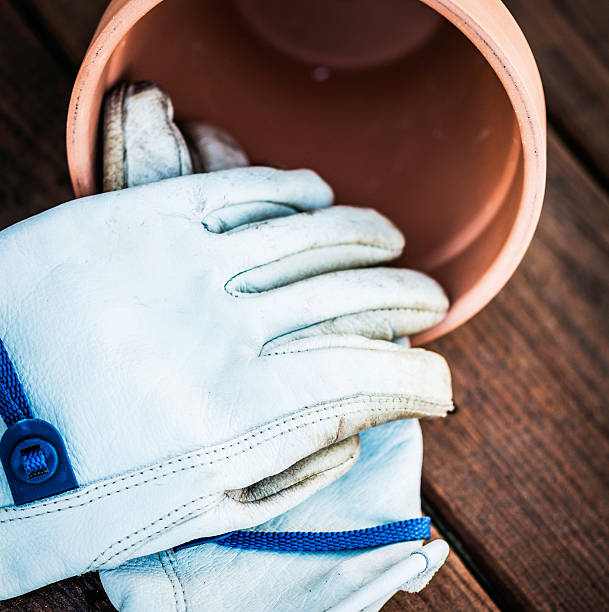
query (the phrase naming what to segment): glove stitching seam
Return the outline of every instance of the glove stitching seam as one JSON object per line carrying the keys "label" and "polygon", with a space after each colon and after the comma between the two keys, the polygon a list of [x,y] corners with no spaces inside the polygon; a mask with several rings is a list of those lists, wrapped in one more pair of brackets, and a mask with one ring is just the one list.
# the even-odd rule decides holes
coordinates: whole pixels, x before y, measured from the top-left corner
{"label": "glove stitching seam", "polygon": [[[446,403],[412,395],[408,397],[397,395],[387,396],[371,394],[358,394],[360,395],[315,404],[296,413],[277,421],[271,422],[257,430],[252,431],[218,448],[202,449],[147,467],[135,472],[116,478],[95,486],[89,490],[76,494],[68,499],[75,500],[88,494],[98,489],[107,487],[152,471],[159,470],[165,467],[207,455],[215,454],[246,443],[250,439],[258,436],[274,428],[279,427],[293,421],[317,414],[328,410],[327,406],[334,404],[333,408],[340,408],[350,404],[373,400],[379,403],[393,403],[405,401],[436,406],[451,406],[450,402]],[[46,501],[37,508],[60,504],[62,500]],[[0,509],[4,513],[10,512],[14,508],[6,507]],[[235,455],[225,456],[225,460]],[[194,467],[208,464],[195,464]],[[180,471],[190,468],[186,467],[176,471]],[[313,421],[309,424],[314,424],[319,421]],[[170,475],[177,472],[171,471]],[[380,410],[378,407],[372,410]],[[6,522],[0,519],[0,523]],[[213,460],[209,464],[214,464]]]}
{"label": "glove stitching seam", "polygon": [[[232,208],[243,207],[244,205],[259,204],[270,204],[279,207],[288,209],[290,211],[285,217],[304,212],[294,205],[281,202],[277,202],[270,200],[249,200],[230,203],[224,205],[205,214],[201,220],[206,230],[214,234],[229,234],[233,235],[245,229],[249,229],[253,226],[259,223],[266,223],[266,221],[254,221],[225,230],[226,223],[218,213],[222,213]],[[220,229],[216,230],[208,227],[209,219],[213,216],[212,221],[218,225]]]}
{"label": "glove stitching seam", "polygon": [[[290,282],[283,285],[262,291],[256,292],[247,292],[231,291],[227,286],[234,282],[238,277],[273,264],[282,262],[291,257],[302,254],[317,251],[321,251],[330,248],[356,246],[360,246],[380,250],[390,254],[396,253],[396,249],[379,245],[362,242],[353,241],[347,242],[310,247],[284,255],[278,258],[238,272],[228,279],[224,285],[224,290],[230,295],[235,298],[254,297],[270,292],[309,278],[313,278],[317,276],[322,276],[323,274],[317,274]],[[326,273],[331,273],[334,271],[330,271]]]}
{"label": "glove stitching seam", "polygon": [[[315,328],[329,322],[336,322],[348,317],[371,313],[388,312],[421,312],[433,314],[445,314],[444,310],[433,309],[429,308],[407,307],[396,307],[392,308],[386,308],[366,309],[329,318],[275,337],[264,343],[258,356],[263,357],[303,352],[307,352],[315,350],[322,350],[328,348],[341,348],[339,344],[328,347],[317,347],[310,349],[303,349],[284,352],[265,353],[264,349],[267,345],[278,341],[283,338],[287,338],[281,343],[285,345],[292,342],[297,342],[314,338],[318,339],[323,336],[341,336],[346,334],[334,332],[312,334],[290,340],[289,336],[294,335],[309,329]],[[368,340],[379,340],[387,342],[393,342],[382,338],[376,338],[367,336],[363,333],[348,334],[362,337]],[[348,348],[367,350],[380,350],[366,347],[355,347],[347,345],[342,348]]]}
{"label": "glove stitching seam", "polygon": [[[171,460],[96,486],[90,490],[75,495],[67,500],[56,500],[52,502],[47,502],[38,508],[60,504],[63,501],[72,501],[86,496],[95,490],[105,488],[126,480],[130,480],[149,471],[159,471],[170,465],[226,450],[234,446],[240,446],[252,438],[293,421],[305,418],[307,414],[299,413],[279,422],[273,423],[260,430],[252,432],[241,439],[231,443],[219,449],[213,449],[206,451],[198,451],[194,454],[181,457]],[[0,524],[11,522],[17,520],[24,520],[40,516],[83,506],[108,496],[119,493],[186,470],[209,466],[214,464],[217,460],[212,460],[207,462],[195,463],[153,477],[109,492],[88,500],[80,504],[71,505],[25,516],[19,516],[0,520]],[[364,398],[352,398],[335,406],[336,409],[357,401],[368,401],[372,397],[379,403],[400,403],[405,400],[409,403],[425,404],[436,407],[444,407],[449,410],[453,405],[449,402],[438,402],[416,397],[404,398],[400,396],[375,398],[368,395]],[[254,446],[250,446],[232,454],[221,457],[219,461],[227,460],[272,440],[277,437],[339,416],[338,414],[331,414],[319,419],[298,425],[294,428],[289,428],[259,442]],[[386,409],[382,407],[372,408],[368,407],[350,411],[344,414],[354,414],[358,412],[369,411],[381,412]],[[3,513],[14,512],[16,508],[9,507],[0,509]],[[313,414],[324,412],[328,408],[317,408]],[[433,410],[426,414],[433,415]],[[218,494],[210,493],[210,497]]]}
{"label": "glove stitching seam", "polygon": [[180,515],[173,521],[162,528],[142,539],[137,540],[128,544],[123,548],[117,551],[103,561],[102,560],[112,549],[139,534],[149,529],[159,522],[162,522],[174,515],[182,511],[187,510],[193,505],[201,502],[210,495],[204,495],[191,500],[175,508],[141,528],[114,542],[101,552],[90,564],[86,569],[85,572],[91,571],[103,563],[108,563],[117,556],[128,550],[137,546],[151,539],[157,535],[194,515],[198,516],[206,512],[214,505],[218,505],[223,498],[223,496],[214,503],[204,504],[200,507],[193,509],[185,515]]}
{"label": "glove stitching seam", "polygon": [[[176,463],[191,462],[195,459],[227,450],[234,447],[246,444],[249,440],[288,423],[328,411],[327,404],[335,404],[333,408],[338,409],[353,403],[363,403],[372,400],[378,403],[403,403],[425,405],[449,410],[452,406],[451,402],[435,401],[414,396],[384,396],[364,395],[343,400],[339,403],[331,402],[323,403],[313,411],[301,412],[268,425],[258,430],[246,434],[241,438],[221,447],[203,451],[201,450],[154,465],[141,470],[95,486],[88,490],[62,499],[46,502],[38,506],[39,509],[72,501],[88,496],[93,492],[143,475],[147,472],[159,472]],[[340,416],[334,413],[279,432],[252,445],[220,458],[187,465],[117,489],[103,494],[79,504],[68,505],[24,516],[17,516],[0,520],[0,524],[7,523],[17,520],[25,520],[83,506],[108,496],[123,492],[137,486],[141,486],[186,470],[204,467],[233,458],[280,436]],[[384,412],[386,407],[366,407],[343,413],[350,415],[365,411]],[[17,511],[14,507],[0,508],[4,514]],[[429,410],[426,415],[433,415],[435,411]],[[208,498],[218,494],[210,493]]]}
{"label": "glove stitching seam", "polygon": [[[356,346],[352,346],[347,344],[343,345],[338,344],[327,347],[319,347],[304,349],[296,349],[283,351],[279,352],[267,353],[260,355],[260,358],[285,355],[327,350],[329,348],[334,349],[338,349],[342,348],[351,350],[366,351],[384,351],[384,349],[378,348]],[[378,341],[390,343],[392,341],[383,340]],[[364,335],[362,337],[367,339]],[[399,352],[397,349],[395,352]]]}
{"label": "glove stitching seam", "polygon": [[177,595],[177,591],[175,583],[172,579],[166,566],[163,560],[163,556],[165,556],[167,552],[161,552],[156,555],[163,570],[170,584],[172,589],[175,607],[175,612],[179,612],[179,607]]}
{"label": "glove stitching seam", "polygon": [[[175,612],[187,612],[187,607],[184,588],[173,559],[173,551],[167,550],[157,554],[158,557],[164,572],[170,583],[173,591],[175,606]],[[181,600],[184,606],[180,606],[180,602],[178,596],[181,590]],[[168,563],[170,567],[166,567]]]}
{"label": "glove stitching seam", "polygon": [[178,581],[180,588],[182,599],[184,606],[184,612],[188,612],[188,608],[189,608],[186,596],[185,587],[179,572],[177,560],[173,551],[167,551],[167,557],[172,568]]}

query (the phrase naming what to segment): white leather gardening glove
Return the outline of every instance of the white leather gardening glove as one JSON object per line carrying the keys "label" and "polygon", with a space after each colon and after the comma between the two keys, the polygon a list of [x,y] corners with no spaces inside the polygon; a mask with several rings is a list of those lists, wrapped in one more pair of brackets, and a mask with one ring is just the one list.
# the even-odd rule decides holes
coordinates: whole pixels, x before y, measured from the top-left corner
{"label": "white leather gardening glove", "polygon": [[[223,610],[251,610],[256,612],[340,610],[346,612],[378,610],[399,588],[413,593],[422,589],[445,560],[449,547],[440,539],[422,547],[420,540],[393,544],[372,549],[335,552],[299,552],[248,550],[233,548],[211,542],[167,551],[131,561],[117,569],[101,572],[102,583],[112,603],[122,612],[196,612]],[[418,421],[410,420],[386,424],[361,433],[361,454],[355,466],[344,476],[296,507],[256,528],[263,532],[340,531],[365,528],[421,516],[420,487],[422,440]]]}
{"label": "white leather gardening glove", "polygon": [[[420,548],[420,541],[395,544],[376,551],[324,552],[277,552],[241,550],[210,543],[170,550],[126,563],[118,569],[100,572],[102,582],[115,606],[125,612],[247,609],[256,610],[324,610],[330,608],[345,610],[378,610],[398,588],[413,591],[422,589],[446,557],[448,549],[442,540]],[[356,465],[348,474],[288,512],[257,528],[259,532],[296,531],[307,530],[320,531],[356,529],[420,516],[420,478],[422,446],[419,424],[412,420],[380,426],[361,435],[362,453]],[[194,123],[183,126],[189,141],[189,148],[178,149],[174,143],[185,142],[173,120],[170,99],[155,84],[121,85],[110,95],[105,108],[106,130],[104,166],[107,176],[114,178],[105,185],[109,189],[122,188],[131,183],[176,176],[193,166],[190,156],[197,161],[199,172],[246,164],[247,156],[227,134],[211,126]],[[172,134],[171,138],[160,142],[156,134]],[[145,159],[155,159],[154,167],[146,166]]]}
{"label": "white leather gardening glove", "polygon": [[[4,436],[8,459],[0,483],[0,597],[7,598],[87,570],[116,567],[128,559],[166,549],[197,537],[209,536],[255,525],[294,506],[351,467],[358,449],[354,433],[384,422],[409,417],[444,415],[451,407],[450,373],[442,357],[376,339],[413,333],[442,318],[448,302],[438,285],[420,273],[382,268],[360,269],[398,256],[404,243],[400,234],[387,220],[370,210],[342,207],[330,208],[332,191],[310,171],[283,172],[267,168],[243,168],[173,179],[69,202],[0,232],[0,336],[35,416],[54,425],[64,439],[79,488],[16,507],[7,479],[13,457],[24,468],[31,439],[19,439],[27,419],[9,427]],[[208,227],[223,227],[225,218],[247,223],[249,210],[256,216],[267,204],[311,212],[242,226],[224,233],[213,233]],[[30,461],[31,490],[40,489]]]}

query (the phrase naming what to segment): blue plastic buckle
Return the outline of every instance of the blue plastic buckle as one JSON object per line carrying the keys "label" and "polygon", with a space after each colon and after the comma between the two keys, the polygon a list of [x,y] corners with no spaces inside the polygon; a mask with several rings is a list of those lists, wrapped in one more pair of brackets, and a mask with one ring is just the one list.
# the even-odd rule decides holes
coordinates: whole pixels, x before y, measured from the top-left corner
{"label": "blue plastic buckle", "polygon": [[0,441],[0,457],[5,472],[15,505],[21,505],[65,492],[77,488],[78,484],[71,465],[63,439],[55,427],[41,419],[30,418],[19,421],[7,429]]}

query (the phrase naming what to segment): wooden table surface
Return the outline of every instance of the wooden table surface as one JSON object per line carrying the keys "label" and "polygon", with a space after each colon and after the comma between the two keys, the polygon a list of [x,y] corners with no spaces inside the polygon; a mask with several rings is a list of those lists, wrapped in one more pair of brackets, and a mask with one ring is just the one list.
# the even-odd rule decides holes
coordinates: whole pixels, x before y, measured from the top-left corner
{"label": "wooden table surface", "polygon": [[[439,533],[450,542],[452,552],[447,563],[427,589],[417,595],[399,594],[387,604],[385,610],[609,610],[609,264],[609,0],[508,0],[507,4],[526,34],[539,63],[547,98],[549,125],[549,171],[544,210],[536,237],[521,267],[500,295],[477,317],[431,347],[445,355],[452,367],[458,411],[445,420],[426,422],[423,485],[424,506]],[[75,73],[97,21],[106,4],[105,0],[3,0],[0,4],[0,228],[72,197],[66,168],[64,131],[67,105]],[[94,574],[61,582],[20,598],[0,603],[0,610],[113,610]]]}

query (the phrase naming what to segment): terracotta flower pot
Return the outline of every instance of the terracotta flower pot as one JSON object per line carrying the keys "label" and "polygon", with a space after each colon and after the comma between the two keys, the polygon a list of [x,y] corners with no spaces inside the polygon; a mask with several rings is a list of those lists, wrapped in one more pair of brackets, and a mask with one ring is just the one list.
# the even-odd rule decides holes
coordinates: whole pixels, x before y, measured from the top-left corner
{"label": "terracotta flower pot", "polygon": [[71,98],[67,126],[68,161],[75,192],[79,197],[99,190],[96,159],[100,107],[104,93],[120,79],[157,81],[172,95],[178,119],[201,118],[227,129],[244,145],[254,162],[316,169],[334,186],[339,202],[377,207],[401,227],[409,241],[402,264],[428,271],[447,288],[453,305],[445,321],[414,340],[420,343],[449,332],[479,311],[504,285],[518,265],[532,237],[542,206],[546,165],[545,107],[540,79],[531,51],[513,18],[498,0],[159,0],[114,0],[105,12],[80,69]]}

